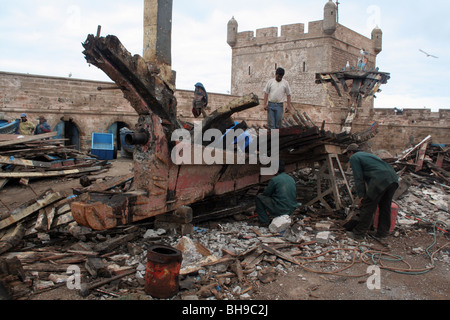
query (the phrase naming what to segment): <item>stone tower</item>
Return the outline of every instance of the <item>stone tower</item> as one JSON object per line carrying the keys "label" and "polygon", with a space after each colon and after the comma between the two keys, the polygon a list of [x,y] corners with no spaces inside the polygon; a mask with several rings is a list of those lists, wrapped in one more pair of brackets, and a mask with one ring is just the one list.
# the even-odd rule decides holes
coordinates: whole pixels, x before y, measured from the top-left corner
{"label": "stone tower", "polygon": [[[316,73],[339,71],[346,67],[348,61],[351,67],[356,68],[361,49],[369,52],[368,59],[368,66],[369,70],[376,67],[376,58],[382,48],[382,31],[378,28],[374,29],[371,39],[344,26],[337,22],[337,5],[332,1],[328,1],[324,7],[324,20],[309,22],[308,27],[308,33],[305,33],[305,25],[301,23],[281,26],[280,36],[277,27],[271,27],[250,31],[238,32],[238,21],[233,17],[228,23],[228,31],[227,40],[232,50],[232,62],[231,95],[244,95],[252,92],[263,97],[263,89],[268,80],[275,76],[276,67],[283,67],[286,71],[285,79],[290,82],[292,91],[292,98],[294,102],[329,107],[330,103],[327,94],[322,86],[315,84]],[[338,101],[338,105],[347,106],[348,101]],[[373,100],[369,104],[363,106],[368,108],[373,107]]]}
{"label": "stone tower", "polygon": [[337,7],[335,3],[331,0],[329,0],[326,4],[324,8],[324,12],[323,29],[325,34],[330,35],[334,34],[337,28]]}
{"label": "stone tower", "polygon": [[227,43],[232,47],[236,46],[237,40],[238,28],[238,24],[234,17],[228,22],[227,37]]}
{"label": "stone tower", "polygon": [[381,29],[377,26],[377,27],[373,29],[372,34],[372,40],[374,43],[374,51],[377,55],[378,54],[382,51],[382,38],[383,34]]}

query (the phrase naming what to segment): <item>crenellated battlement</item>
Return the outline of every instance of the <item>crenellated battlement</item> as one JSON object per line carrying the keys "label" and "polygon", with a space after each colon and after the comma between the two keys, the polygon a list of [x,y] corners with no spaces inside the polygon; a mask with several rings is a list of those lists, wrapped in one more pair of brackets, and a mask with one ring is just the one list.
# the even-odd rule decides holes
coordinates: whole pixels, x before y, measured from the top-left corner
{"label": "crenellated battlement", "polygon": [[379,39],[372,39],[354,31],[342,25],[338,24],[334,33],[331,35],[326,34],[323,29],[323,20],[310,22],[308,24],[308,31],[306,32],[304,23],[291,24],[287,25],[282,25],[281,28],[275,27],[260,28],[255,31],[249,31],[237,32],[235,36],[235,41],[231,47],[235,49],[252,46],[257,46],[265,44],[269,45],[289,42],[318,40],[322,38],[332,38],[336,40],[341,41],[354,47],[359,50],[363,48],[370,52],[374,55],[378,54],[375,42]]}

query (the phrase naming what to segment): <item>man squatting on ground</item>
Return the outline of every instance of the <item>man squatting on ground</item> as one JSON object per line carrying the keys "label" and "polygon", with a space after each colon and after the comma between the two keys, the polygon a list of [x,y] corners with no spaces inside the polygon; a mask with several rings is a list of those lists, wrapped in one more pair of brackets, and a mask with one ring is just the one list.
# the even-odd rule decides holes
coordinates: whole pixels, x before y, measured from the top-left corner
{"label": "man squatting on ground", "polygon": [[297,193],[295,180],[292,177],[285,173],[285,165],[283,161],[280,160],[278,172],[275,177],[270,180],[268,186],[262,194],[256,197],[256,211],[259,221],[262,226],[269,226],[270,222],[270,217],[268,216],[277,217],[285,215],[291,215],[299,205],[297,202]]}
{"label": "man squatting on ground", "polygon": [[276,75],[275,79],[269,80],[264,90],[264,108],[268,113],[268,125],[270,129],[279,129],[281,126],[284,113],[284,101],[287,100],[286,113],[290,113],[291,103],[291,91],[289,83],[285,80],[283,78],[285,74],[285,70],[282,68],[278,68],[276,71]]}
{"label": "man squatting on ground", "polygon": [[379,238],[386,238],[389,234],[391,226],[391,209],[393,197],[399,186],[399,178],[393,167],[373,154],[360,151],[359,146],[355,144],[351,144],[344,153],[350,157],[350,164],[353,172],[357,194],[361,200],[360,209],[360,218],[356,225],[347,235],[356,240],[363,240],[372,225],[378,206],[379,208],[379,222],[376,235],[375,236]]}

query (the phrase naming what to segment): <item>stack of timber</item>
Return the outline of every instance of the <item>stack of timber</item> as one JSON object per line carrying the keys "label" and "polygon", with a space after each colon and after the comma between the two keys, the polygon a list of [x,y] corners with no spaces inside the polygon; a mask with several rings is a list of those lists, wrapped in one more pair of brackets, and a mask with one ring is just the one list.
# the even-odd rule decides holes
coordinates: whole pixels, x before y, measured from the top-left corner
{"label": "stack of timber", "polygon": [[[325,129],[326,124],[324,120],[319,127],[314,123],[306,112],[301,113],[294,109],[284,118],[282,125],[279,131],[279,148],[281,158],[288,163],[295,160],[297,161],[302,160],[306,162],[313,160],[317,157],[323,155],[323,150],[329,150],[324,146],[335,146],[333,153],[341,154],[341,150],[345,149],[352,143],[362,144],[375,137],[378,133],[379,124],[375,122],[368,128],[364,131],[360,132],[351,132],[343,131],[339,133],[333,132]],[[252,129],[259,130],[264,128],[252,126]]]}
{"label": "stack of timber", "polygon": [[20,180],[21,183],[28,184],[30,179],[51,178],[67,176],[77,176],[99,171],[107,168],[109,162],[105,161],[99,161],[96,156],[84,153],[77,150],[70,146],[64,146],[64,139],[52,139],[58,134],[55,132],[45,134],[28,136],[0,134],[0,189],[4,187],[9,180]]}
{"label": "stack of timber", "polygon": [[[115,188],[129,188],[132,180],[132,175],[126,175],[121,177],[115,177],[109,181],[92,184],[88,187],[76,189],[73,195],[69,195],[49,189],[32,199],[12,210],[0,208],[0,299],[22,299],[29,295],[33,289],[38,291],[42,290],[40,281],[31,281],[29,277],[24,276],[23,271],[58,271],[65,272],[70,265],[85,262],[87,256],[93,253],[73,252],[48,252],[44,247],[56,242],[74,239],[82,239],[86,230],[75,221],[72,214],[70,204],[86,191],[102,191],[106,192]],[[33,259],[28,261],[27,247],[33,255]],[[119,243],[126,241],[122,239]],[[11,251],[19,250],[15,253]]]}
{"label": "stack of timber", "polygon": [[406,171],[417,178],[420,178],[435,182],[447,187],[447,189],[450,185],[450,159],[449,146],[445,144],[439,144],[433,143],[432,135],[429,135],[416,145],[403,151],[399,156],[390,158],[385,160],[395,166],[398,171],[402,172]]}

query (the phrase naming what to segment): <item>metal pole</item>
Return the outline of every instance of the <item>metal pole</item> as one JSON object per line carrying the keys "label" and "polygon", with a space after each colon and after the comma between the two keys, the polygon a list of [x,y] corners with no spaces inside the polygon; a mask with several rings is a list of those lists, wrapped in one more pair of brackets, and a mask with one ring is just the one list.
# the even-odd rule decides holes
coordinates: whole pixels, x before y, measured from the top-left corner
{"label": "metal pole", "polygon": [[339,0],[336,1],[337,11],[337,22],[339,25],[339,7],[340,3]]}

